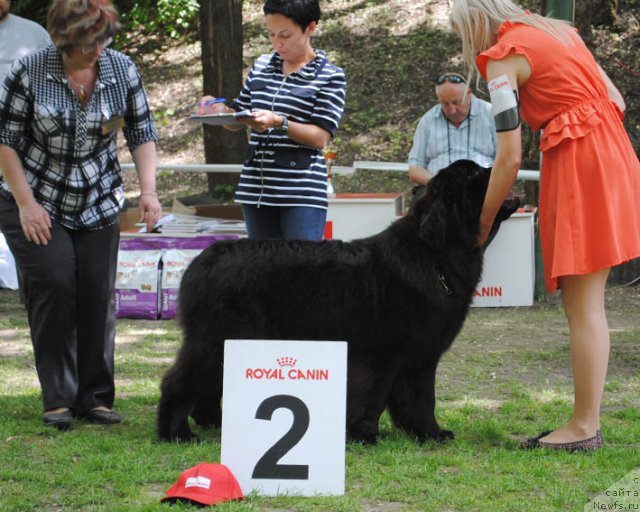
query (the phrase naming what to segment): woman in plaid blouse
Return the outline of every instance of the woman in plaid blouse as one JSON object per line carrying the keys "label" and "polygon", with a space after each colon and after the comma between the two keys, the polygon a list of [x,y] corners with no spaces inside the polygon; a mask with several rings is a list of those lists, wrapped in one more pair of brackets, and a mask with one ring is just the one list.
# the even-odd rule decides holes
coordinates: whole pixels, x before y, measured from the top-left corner
{"label": "woman in plaid blouse", "polygon": [[140,179],[140,213],[150,229],[159,218],[160,208],[155,187],[156,140],[157,135],[139,75],[131,59],[107,47],[119,25],[117,12],[109,0],[53,0],[48,16],[48,30],[54,44],[18,60],[0,88],[0,225],[21,271],[37,371],[43,393],[44,423],[65,431],[73,427],[73,415],[100,424],[120,423],[121,417],[112,410],[115,392],[113,370],[115,330],[114,289],[119,239],[119,213],[125,201],[122,176],[116,153],[116,133],[122,127]]}

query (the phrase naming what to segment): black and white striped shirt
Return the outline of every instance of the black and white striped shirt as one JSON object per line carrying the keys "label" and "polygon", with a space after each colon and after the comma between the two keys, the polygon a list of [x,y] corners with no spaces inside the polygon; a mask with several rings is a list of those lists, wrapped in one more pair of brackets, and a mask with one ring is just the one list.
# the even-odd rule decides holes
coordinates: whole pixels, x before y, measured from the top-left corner
{"label": "black and white striped shirt", "polygon": [[[0,89],[0,143],[11,147],[18,153],[35,198],[56,221],[71,229],[94,229],[114,223],[125,200],[121,170],[117,160],[116,143],[117,128],[121,123],[130,151],[149,141],[157,141],[157,134],[139,74],[131,59],[114,50],[106,49],[98,61],[98,74],[93,93],[87,105],[81,105],[72,91],[63,70],[61,54],[55,46],[51,45],[18,61]],[[0,176],[0,194],[7,199],[13,200],[7,184]]]}
{"label": "black and white striped shirt", "polygon": [[[320,126],[334,137],[344,110],[346,91],[346,78],[342,69],[328,62],[325,51],[315,49],[316,57],[302,68],[286,76],[283,71],[283,60],[277,52],[260,56],[256,61],[239,95],[231,104],[233,109],[269,110],[286,116],[292,121]],[[302,206],[326,209],[328,204],[327,197],[327,173],[322,151],[299,144],[288,138],[286,134],[271,130],[261,133],[252,130],[248,155],[244,164],[235,200],[239,203],[274,206]]]}

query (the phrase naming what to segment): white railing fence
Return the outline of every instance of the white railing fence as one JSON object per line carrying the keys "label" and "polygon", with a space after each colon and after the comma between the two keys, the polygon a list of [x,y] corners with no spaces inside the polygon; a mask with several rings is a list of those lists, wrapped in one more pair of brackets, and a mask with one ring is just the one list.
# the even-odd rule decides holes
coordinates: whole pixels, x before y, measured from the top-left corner
{"label": "white railing fence", "polygon": [[[332,166],[332,173],[343,175],[348,175],[360,170],[372,170],[387,171],[408,172],[408,164],[404,162],[362,161],[354,161],[352,166]],[[157,165],[157,170],[164,170],[186,172],[229,173],[240,173],[242,168],[242,164],[161,164]],[[520,170],[517,177],[519,180],[528,181],[539,181],[539,171],[535,170]],[[133,163],[125,163],[120,166],[125,170],[130,170],[134,169]]]}

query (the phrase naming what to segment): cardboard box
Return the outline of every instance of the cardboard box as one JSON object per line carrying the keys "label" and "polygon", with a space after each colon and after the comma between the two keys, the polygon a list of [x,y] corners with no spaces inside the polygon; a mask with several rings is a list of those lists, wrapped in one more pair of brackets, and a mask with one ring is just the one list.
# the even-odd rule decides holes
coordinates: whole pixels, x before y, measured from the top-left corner
{"label": "cardboard box", "polygon": [[327,221],[331,223],[333,238],[346,241],[374,235],[385,229],[403,214],[403,195],[399,193],[382,193],[380,194],[338,194],[334,197],[329,198],[329,205],[327,213]]}
{"label": "cardboard box", "polygon": [[172,212],[174,213],[234,220],[243,220],[242,209],[241,205],[236,203],[228,204],[223,204],[206,202],[206,196],[202,195],[180,198],[175,198],[172,205]]}
{"label": "cardboard box", "polygon": [[120,229],[121,233],[131,233],[136,232],[140,229],[134,225],[139,222],[140,217],[140,213],[137,207],[129,209],[120,213]]}
{"label": "cardboard box", "polygon": [[[215,218],[229,220],[243,220],[242,209],[240,204],[230,204],[226,205],[216,204],[199,204],[192,206],[185,206],[176,198],[173,203],[171,211],[163,210],[163,215],[170,213],[174,213],[184,215],[192,215],[200,217]],[[167,236],[162,233],[155,233],[151,234],[139,233],[140,226],[135,226],[140,220],[140,214],[138,208],[134,207],[120,213],[120,233],[129,236]],[[176,236],[175,232],[168,236]],[[190,233],[185,233],[186,237]]]}
{"label": "cardboard box", "polygon": [[534,237],[535,211],[525,211],[521,209],[502,223],[497,234],[485,251],[483,274],[474,295],[472,307],[532,306],[534,298],[535,278],[535,242]]}

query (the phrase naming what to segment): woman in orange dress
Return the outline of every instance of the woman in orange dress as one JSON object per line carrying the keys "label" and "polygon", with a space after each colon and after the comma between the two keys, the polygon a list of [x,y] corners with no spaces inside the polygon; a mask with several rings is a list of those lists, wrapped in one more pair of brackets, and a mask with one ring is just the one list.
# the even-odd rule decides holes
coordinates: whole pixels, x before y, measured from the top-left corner
{"label": "woman in orange dress", "polygon": [[569,325],[575,394],[573,413],[568,423],[555,431],[545,432],[525,443],[525,447],[544,447],[571,451],[596,449],[603,443],[600,427],[600,407],[606,376],[610,343],[604,300],[606,282],[611,267],[640,256],[640,164],[622,123],[625,106],[621,94],[595,60],[574,29],[564,22],[529,13],[508,0],[455,0],[450,17],[453,28],[462,39],[464,58],[470,69],[476,69],[488,82],[498,134],[498,149],[482,213],[480,243],[484,241],[501,202],[513,185],[521,163],[521,139],[520,116],[535,130],[543,130],[540,143],[542,158],[539,217],[546,286],[550,293],[561,288],[563,306]]}

